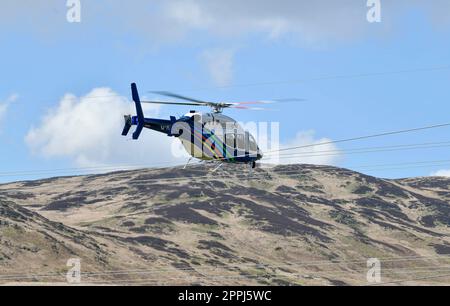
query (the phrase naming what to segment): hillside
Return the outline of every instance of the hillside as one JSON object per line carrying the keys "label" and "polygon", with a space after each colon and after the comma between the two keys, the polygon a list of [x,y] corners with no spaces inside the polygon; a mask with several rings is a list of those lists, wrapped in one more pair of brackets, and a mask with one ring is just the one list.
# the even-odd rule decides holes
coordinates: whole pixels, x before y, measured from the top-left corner
{"label": "hillside", "polygon": [[63,282],[67,259],[74,257],[82,258],[83,282],[98,284],[231,284],[366,285],[366,258],[376,257],[382,260],[382,282],[413,280],[405,284],[426,283],[450,284],[450,277],[430,278],[450,271],[450,179],[433,177],[396,180],[380,179],[340,168],[308,165],[286,165],[268,169],[257,169],[251,178],[238,167],[230,166],[212,174],[204,167],[153,169],[12,183],[0,186],[0,283],[41,282]]}

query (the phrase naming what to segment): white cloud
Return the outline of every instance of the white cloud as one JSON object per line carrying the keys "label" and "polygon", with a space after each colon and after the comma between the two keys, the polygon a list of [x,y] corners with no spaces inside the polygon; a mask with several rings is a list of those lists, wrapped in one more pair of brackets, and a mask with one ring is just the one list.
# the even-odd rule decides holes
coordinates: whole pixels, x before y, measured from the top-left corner
{"label": "white cloud", "polygon": [[208,16],[202,7],[202,4],[195,1],[189,0],[184,0],[182,1],[170,1],[166,2],[163,10],[167,18],[189,28],[204,28],[208,26],[215,21],[209,16]]}
{"label": "white cloud", "polygon": [[235,0],[225,1],[201,1],[197,0],[189,2],[199,7],[203,15],[210,21],[202,26],[209,32],[234,37],[255,33],[260,33],[269,38],[275,39],[287,34],[293,34],[305,40],[332,38],[337,36],[344,37],[357,33],[362,27],[366,27],[364,18],[366,9],[364,5],[359,4],[354,1],[309,1],[287,0],[282,2],[267,0],[253,0],[241,1]]}
{"label": "white cloud", "polygon": [[0,102],[0,124],[2,124],[4,119],[6,115],[10,105],[15,102],[18,98],[18,94],[14,94],[10,96],[5,100],[6,101]]}
{"label": "white cloud", "polygon": [[5,116],[8,109],[8,104],[4,103],[0,103],[0,124],[1,124]]}
{"label": "white cloud", "polygon": [[[136,0],[125,11],[120,1],[108,1],[112,11],[118,10],[121,14],[116,16],[122,22],[113,22],[123,27],[132,27],[134,31],[138,31],[143,35],[149,35],[158,40],[162,41],[179,40],[190,33],[200,34],[200,30],[209,35],[226,37],[234,39],[247,35],[257,34],[269,39],[277,39],[290,35],[301,42],[312,43],[327,43],[334,40],[345,40],[363,36],[369,32],[373,34],[373,25],[367,22],[366,17],[368,9],[366,5],[367,1],[343,0],[338,1],[322,0],[283,0],[282,2],[274,0],[207,0],[173,0],[169,1],[159,0],[152,1],[142,0]],[[435,23],[450,20],[450,4],[448,0],[435,0],[431,1],[415,0],[398,0],[394,1],[382,1],[382,10],[383,22],[375,26],[383,32],[400,20],[402,15],[419,10]]]}
{"label": "white cloud", "polygon": [[[124,123],[123,114],[135,114],[134,105],[126,98],[118,95],[112,90],[108,88],[96,88],[85,96],[79,98],[71,94],[66,94],[55,108],[49,111],[41,120],[38,126],[31,128],[25,138],[27,144],[34,154],[48,158],[67,158],[73,161],[77,166],[86,167],[136,165],[144,166],[173,165],[185,162],[188,155],[180,146],[178,140],[150,130],[144,130],[138,141],[132,141],[130,136],[126,137],[120,136]],[[300,163],[325,164],[334,164],[340,156],[322,154],[322,151],[339,151],[334,144],[329,144],[280,153],[283,154],[301,153],[303,155],[292,158],[269,159],[267,154],[264,160],[264,164],[275,163],[283,164]],[[298,132],[294,139],[280,145],[280,149],[289,147],[310,145],[331,141],[327,138],[315,139],[313,131]],[[160,107],[146,107],[144,111],[147,117],[160,117]],[[263,141],[258,136],[258,142]]]}
{"label": "white cloud", "polygon": [[[106,1],[83,1],[81,26],[86,25],[85,29],[93,32],[98,27],[121,33],[137,32],[137,36],[146,42],[157,43],[171,41],[178,41],[190,33],[204,32],[210,35],[223,35],[234,38],[250,34],[261,34],[267,38],[276,39],[291,34],[297,39],[306,42],[325,42],[359,37],[373,30],[374,26],[368,23],[366,19],[367,10],[366,1],[344,0],[337,1],[323,0],[283,0],[282,2],[273,0],[210,0],[206,1],[202,0],[134,0],[132,5],[124,6],[123,1],[110,0]],[[68,25],[64,17],[67,9],[60,0],[47,0],[43,1],[27,0],[18,1],[3,0],[0,15],[0,24],[23,26],[27,29],[45,34]],[[382,31],[392,28],[392,24],[402,21],[402,15],[420,12],[435,24],[447,29],[450,18],[450,2],[446,0],[425,1],[421,0],[398,0],[394,1],[382,1],[382,23],[375,26]]]}
{"label": "white cloud", "polygon": [[430,175],[433,176],[448,177],[450,177],[450,170],[440,170],[435,172],[434,172]]}
{"label": "white cloud", "polygon": [[[67,93],[60,101],[58,106],[47,113],[43,118],[39,126],[31,128],[26,136],[25,140],[30,149],[36,154],[49,158],[61,157],[72,159],[78,166],[131,165],[137,164],[149,166],[167,162],[171,164],[185,160],[185,159],[171,155],[172,141],[177,140],[154,131],[144,130],[139,140],[135,141],[129,140],[131,136],[125,137],[121,136],[124,123],[123,114],[135,114],[134,106],[127,98],[119,96],[109,88],[96,88],[84,97],[79,98]],[[158,117],[160,108],[148,108],[144,110],[146,117]]]}
{"label": "white cloud", "polygon": [[329,143],[331,144],[317,145],[317,144],[330,142],[332,139],[325,138],[315,139],[315,131],[302,131],[297,133],[293,139],[279,145],[279,149],[282,150],[288,148],[309,146],[304,148],[285,151],[280,151],[278,156],[275,154],[266,154],[264,157],[263,162],[269,164],[297,164],[301,163],[310,164],[331,165],[335,164],[343,156],[335,144]]}
{"label": "white cloud", "polygon": [[231,84],[233,77],[233,64],[234,50],[226,49],[210,49],[212,50],[207,50],[202,53],[201,56],[202,61],[206,67],[209,74],[212,79],[217,86],[226,86]]}

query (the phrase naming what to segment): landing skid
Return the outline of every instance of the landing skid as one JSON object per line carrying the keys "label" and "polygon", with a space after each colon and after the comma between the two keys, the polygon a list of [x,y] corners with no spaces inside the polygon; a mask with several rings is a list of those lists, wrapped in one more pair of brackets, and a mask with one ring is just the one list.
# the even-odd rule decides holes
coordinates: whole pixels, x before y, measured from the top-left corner
{"label": "landing skid", "polygon": [[[256,162],[251,162],[246,164],[249,170],[248,177],[249,175],[249,177],[253,175],[253,172],[256,167]],[[215,164],[219,161],[209,160],[201,160],[196,164],[202,164],[206,166]],[[213,169],[208,172],[210,173],[214,173],[222,167],[225,163],[223,162],[219,162],[219,164]],[[186,169],[191,162],[194,158],[192,157],[188,159],[188,160],[184,166],[183,169]]]}
{"label": "landing skid", "polygon": [[186,169],[189,164],[193,158],[191,157],[190,157],[187,162],[183,168],[184,169]]}
{"label": "landing skid", "polygon": [[220,163],[218,166],[211,171],[210,172],[210,173],[214,173],[223,166],[223,163]]}

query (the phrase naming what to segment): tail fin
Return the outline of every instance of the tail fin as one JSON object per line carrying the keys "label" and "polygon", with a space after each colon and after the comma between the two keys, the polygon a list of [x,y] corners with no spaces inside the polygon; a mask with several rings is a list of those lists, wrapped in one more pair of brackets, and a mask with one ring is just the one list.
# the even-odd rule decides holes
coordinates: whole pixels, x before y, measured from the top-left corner
{"label": "tail fin", "polygon": [[137,120],[136,125],[137,123],[137,127],[135,131],[132,136],[133,139],[137,140],[139,137],[141,133],[144,126],[144,116],[141,103],[138,92],[137,87],[135,83],[132,83],[131,85],[132,97],[133,101],[134,101],[136,106]]}

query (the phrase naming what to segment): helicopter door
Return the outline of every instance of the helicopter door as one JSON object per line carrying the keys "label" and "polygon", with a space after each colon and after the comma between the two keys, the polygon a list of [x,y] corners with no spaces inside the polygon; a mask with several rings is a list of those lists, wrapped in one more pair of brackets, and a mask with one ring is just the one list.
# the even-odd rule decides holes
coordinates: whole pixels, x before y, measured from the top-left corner
{"label": "helicopter door", "polygon": [[235,157],[238,156],[238,145],[237,134],[233,133],[235,132],[230,132],[225,135],[225,143],[228,153],[234,155],[231,157]]}
{"label": "helicopter door", "polygon": [[245,156],[246,149],[245,140],[245,134],[243,133],[237,133],[236,136],[237,142],[236,140],[237,146],[237,155],[235,156],[241,157]]}

